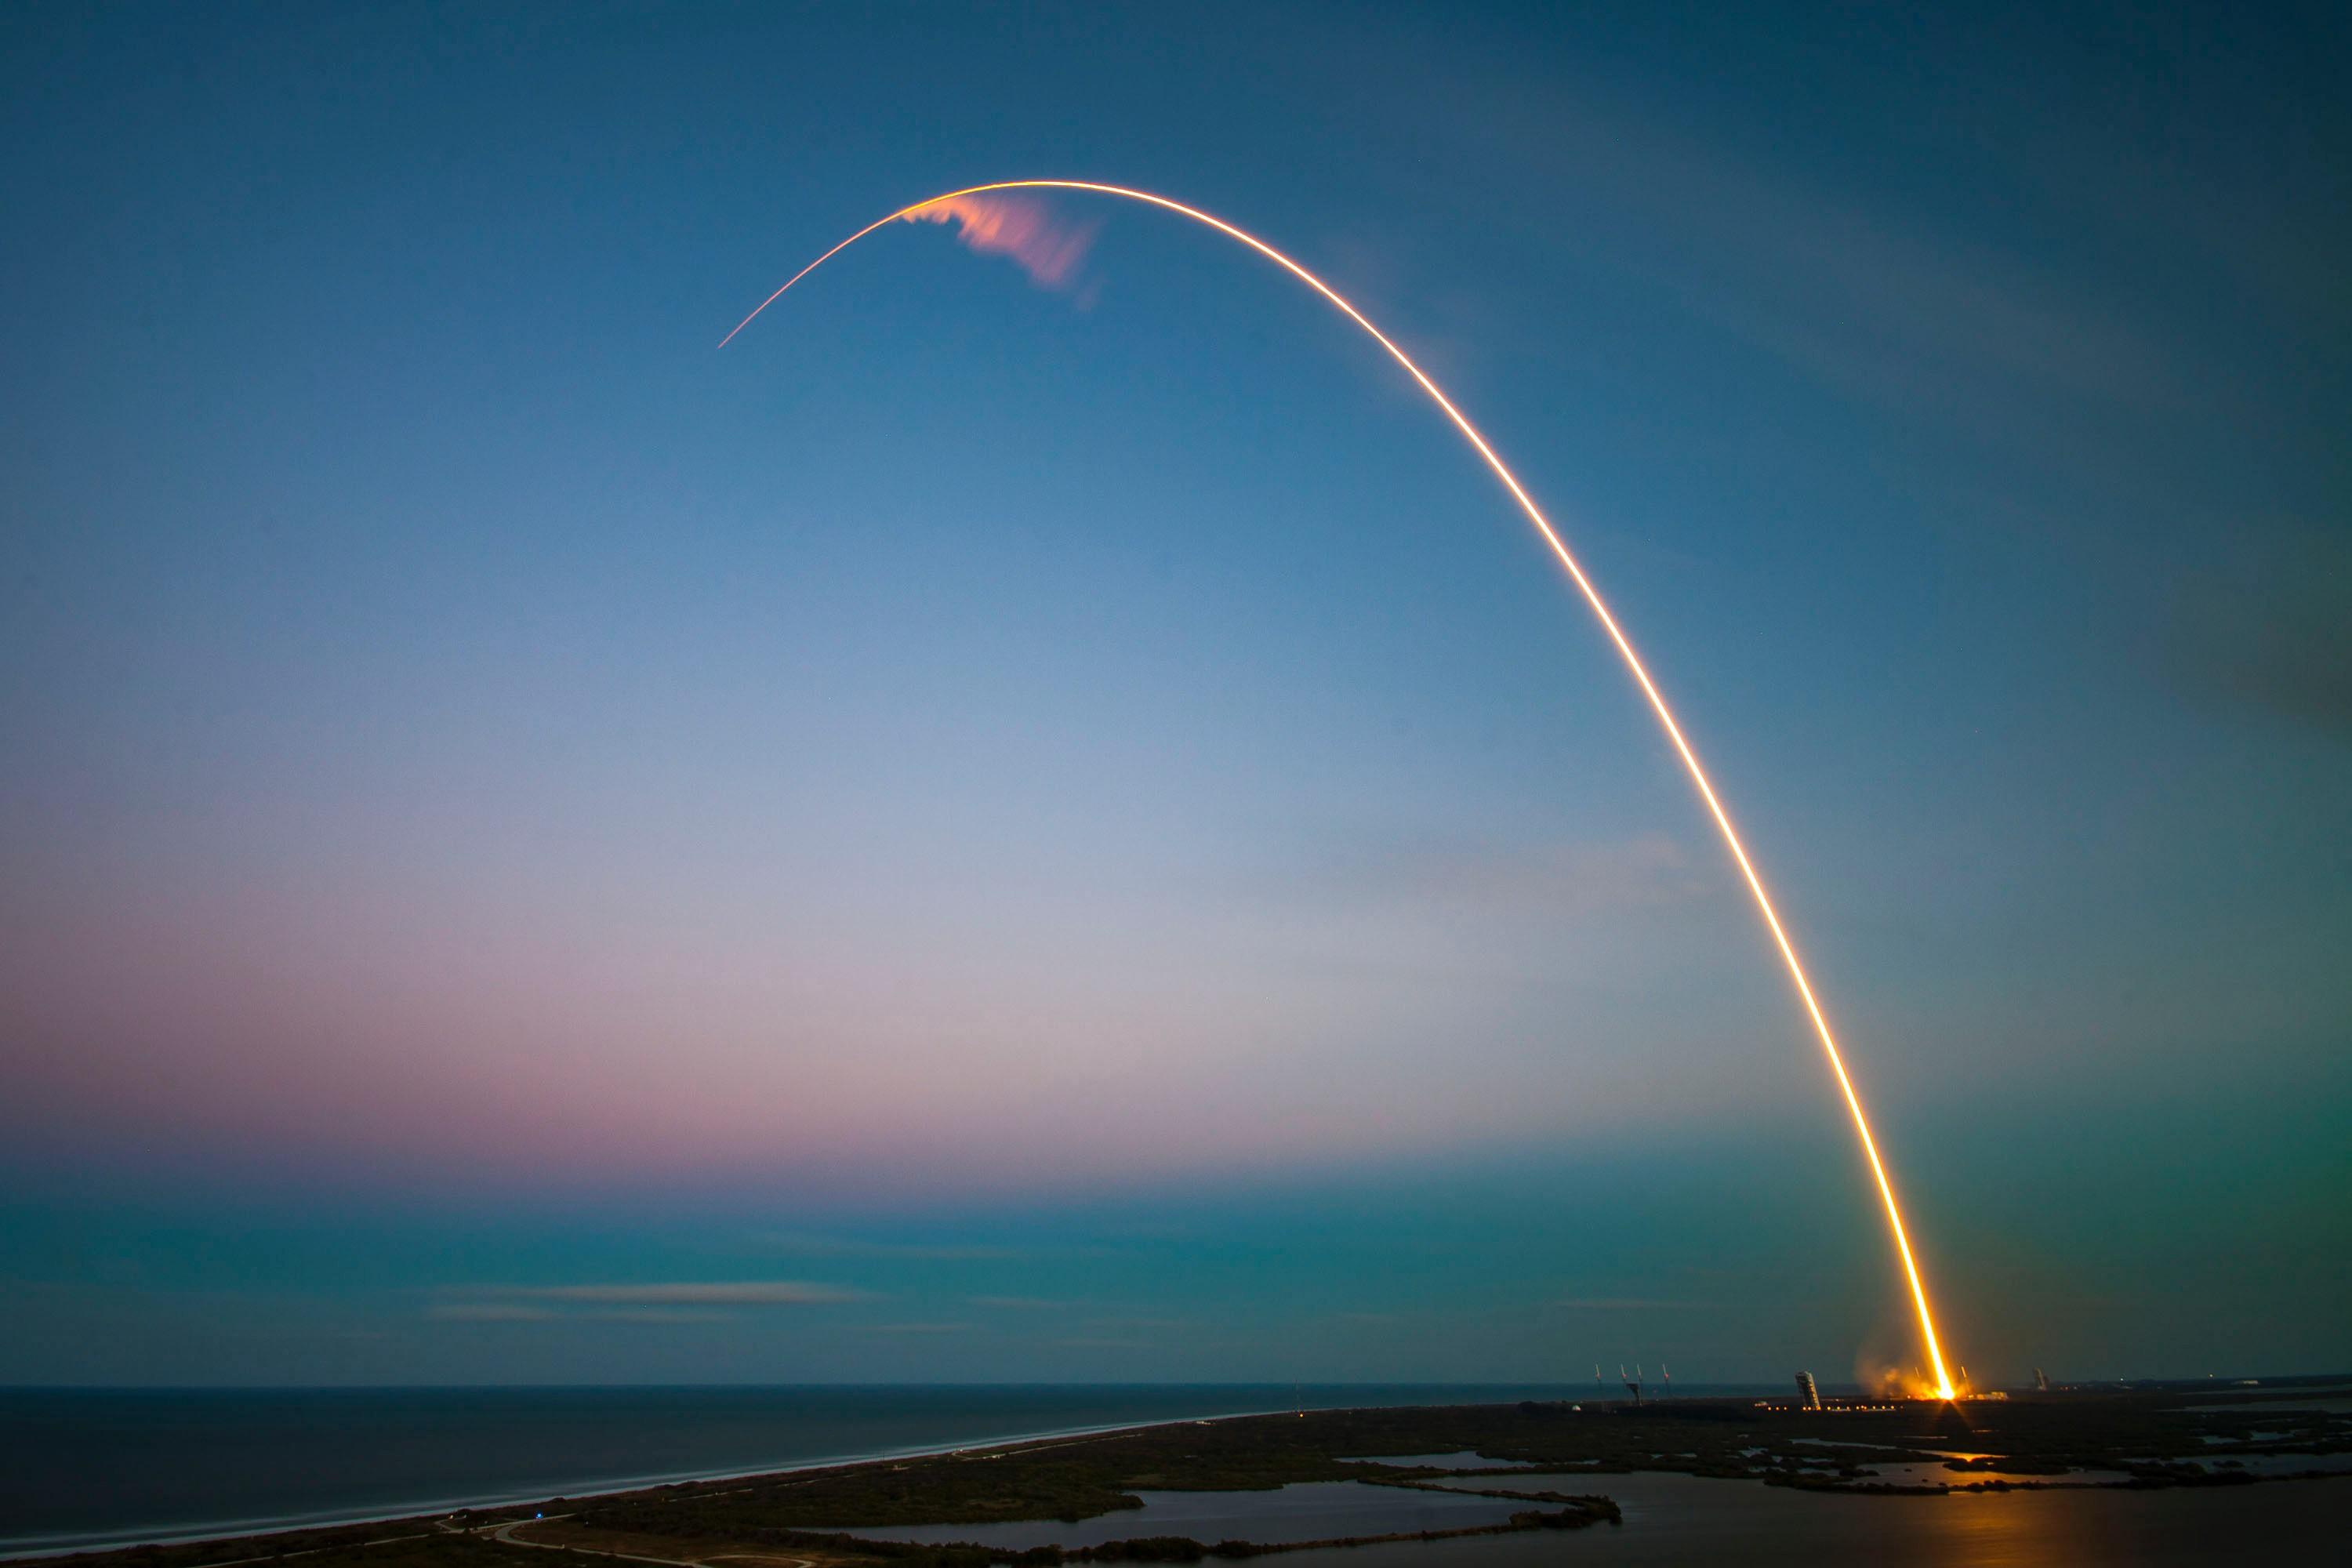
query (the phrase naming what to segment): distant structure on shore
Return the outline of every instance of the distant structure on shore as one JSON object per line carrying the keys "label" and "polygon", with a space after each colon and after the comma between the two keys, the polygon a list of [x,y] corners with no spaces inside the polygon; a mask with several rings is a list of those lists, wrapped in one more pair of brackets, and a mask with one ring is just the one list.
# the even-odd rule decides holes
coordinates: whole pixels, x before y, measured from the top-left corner
{"label": "distant structure on shore", "polygon": [[2034,1371],[2035,1385],[2038,1392],[2046,1394],[2051,1391],[2051,1386],[2045,1372],[2038,1366]]}
{"label": "distant structure on shore", "polygon": [[1801,1394],[1801,1407],[1809,1410],[1819,1410],[1822,1408],[1822,1403],[1814,1376],[1808,1371],[1801,1371],[1796,1375],[1796,1382]]}

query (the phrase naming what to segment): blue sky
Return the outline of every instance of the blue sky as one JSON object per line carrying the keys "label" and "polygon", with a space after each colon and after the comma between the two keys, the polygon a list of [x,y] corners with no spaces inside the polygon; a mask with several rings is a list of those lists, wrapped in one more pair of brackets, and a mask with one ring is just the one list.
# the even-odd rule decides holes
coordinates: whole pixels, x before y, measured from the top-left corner
{"label": "blue sky", "polygon": [[714,353],[742,312],[825,245],[908,200],[998,177],[1093,178],[1164,191],[1263,232],[1353,295],[1456,395],[1556,515],[1684,710],[1809,953],[1892,1152],[1959,1359],[1990,1374],[2310,1368],[2344,1355],[2352,683],[2344,22],[2320,10],[1702,10],[625,7],[30,13],[5,22],[5,578],[0,580],[1,1381],[229,1382],[1037,1377],[1551,1377],[1622,1357],[1728,1378],[1909,1357],[1898,1284],[1818,1058],[1691,794],[1594,628],[1477,464],[1370,344],[1289,280],[1216,237],[1141,209],[1055,196],[1050,219],[1092,240],[1061,289],[924,225],[878,233]]}

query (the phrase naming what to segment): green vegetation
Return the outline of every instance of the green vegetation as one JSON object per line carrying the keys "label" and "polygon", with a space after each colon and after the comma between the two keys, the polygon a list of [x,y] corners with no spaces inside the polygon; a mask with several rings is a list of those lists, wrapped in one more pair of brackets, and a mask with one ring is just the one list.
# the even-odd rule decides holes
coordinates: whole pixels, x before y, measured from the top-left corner
{"label": "green vegetation", "polygon": [[282,1562],[289,1568],[519,1568],[518,1558],[536,1568],[559,1568],[559,1560],[551,1553],[530,1552],[493,1542],[487,1535],[449,1531],[430,1521],[410,1521],[319,1531],[297,1531],[215,1543],[141,1547],[43,1562],[103,1565],[107,1568],[184,1568],[249,1560],[249,1568],[274,1568]]}
{"label": "green vegetation", "polygon": [[1238,1560],[1311,1550],[1506,1534],[1536,1530],[1568,1530],[1622,1521],[1617,1507],[1606,1498],[1559,1499],[1566,1505],[1551,1510],[1527,1510],[1512,1514],[1507,1522],[1444,1530],[1328,1538],[1278,1543],[1228,1540],[1211,1544],[1182,1536],[1152,1536],[1118,1540],[1093,1547],[1069,1548],[1050,1544],[1018,1550],[986,1547],[972,1543],[911,1544],[862,1540],[853,1534],[762,1530],[744,1536],[744,1542],[775,1549],[777,1553],[814,1550],[859,1554],[902,1568],[981,1568],[1009,1563],[1020,1568],[1048,1568],[1058,1564],[1121,1562],[1198,1562],[1209,1559]]}

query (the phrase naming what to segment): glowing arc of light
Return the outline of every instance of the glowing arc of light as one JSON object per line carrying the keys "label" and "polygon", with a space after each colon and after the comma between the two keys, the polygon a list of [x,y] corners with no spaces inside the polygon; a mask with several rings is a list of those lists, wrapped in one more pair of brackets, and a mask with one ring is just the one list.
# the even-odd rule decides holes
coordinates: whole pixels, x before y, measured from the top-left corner
{"label": "glowing arc of light", "polygon": [[991,183],[946,193],[899,208],[843,239],[785,281],[719,342],[722,349],[777,299],[835,255],[877,230],[944,202],[1009,189],[1061,189],[1111,195],[1165,209],[1208,226],[1261,254],[1313,289],[1369,335],[1409,374],[1465,438],[1517,503],[1599,620],[1649,704],[1713,818],[1764,921],[1832,1069],[1859,1138],[1892,1231],[1935,1374],[1937,1397],[1949,1401],[1956,1394],[1945,1366],[1927,1293],[1895,1191],[1839,1047],[1798,953],[1725,805],[1675,715],[1616,617],[1548,518],[1480,431],[1409,354],[1339,293],[1303,265],[1254,235],[1203,211],[1159,195],[1105,184],[1065,180],[1034,179]]}

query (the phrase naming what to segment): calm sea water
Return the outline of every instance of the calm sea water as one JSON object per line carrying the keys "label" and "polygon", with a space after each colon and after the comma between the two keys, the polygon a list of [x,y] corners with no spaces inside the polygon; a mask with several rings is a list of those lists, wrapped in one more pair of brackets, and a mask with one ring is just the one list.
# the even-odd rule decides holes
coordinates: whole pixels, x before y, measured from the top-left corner
{"label": "calm sea water", "polygon": [[1486,1402],[1582,1395],[1588,1386],[1287,1385],[595,1388],[232,1391],[0,1390],[0,1555],[351,1520],[915,1451],[1018,1436],[1309,1405],[1323,1407]]}

